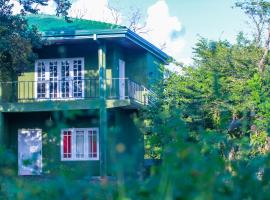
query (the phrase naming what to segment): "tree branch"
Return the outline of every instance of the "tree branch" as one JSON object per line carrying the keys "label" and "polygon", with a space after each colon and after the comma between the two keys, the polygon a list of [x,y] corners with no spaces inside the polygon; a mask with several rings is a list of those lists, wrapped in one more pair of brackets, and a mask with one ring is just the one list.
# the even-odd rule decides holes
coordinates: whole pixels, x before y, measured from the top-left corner
{"label": "tree branch", "polygon": [[260,73],[263,73],[265,69],[265,62],[268,55],[270,42],[270,22],[268,22],[268,27],[267,31],[268,29],[267,37],[265,42],[264,51],[263,55],[258,64],[258,68]]}

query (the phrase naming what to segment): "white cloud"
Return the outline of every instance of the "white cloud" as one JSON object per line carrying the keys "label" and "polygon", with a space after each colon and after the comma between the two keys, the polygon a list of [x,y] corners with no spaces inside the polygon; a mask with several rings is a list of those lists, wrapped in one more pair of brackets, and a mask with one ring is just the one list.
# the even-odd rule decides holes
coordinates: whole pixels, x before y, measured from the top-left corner
{"label": "white cloud", "polygon": [[14,5],[12,9],[13,13],[15,14],[19,14],[22,8],[23,8],[19,3],[19,2],[15,0],[11,0],[10,3],[11,4],[13,4]]}
{"label": "white cloud", "polygon": [[56,6],[57,6],[55,2],[56,1],[50,0],[48,1],[48,5],[46,6],[38,6],[38,8],[40,12],[41,13],[48,14],[52,15],[55,14]]}
{"label": "white cloud", "polygon": [[[112,23],[115,21],[112,15],[111,11],[108,7],[108,0],[78,0],[73,3],[71,8],[69,14],[71,17],[77,17],[81,18],[94,20],[98,21],[102,21]],[[122,15],[119,12],[120,16]]]}
{"label": "white cloud", "polygon": [[[72,17],[77,17],[87,19],[100,21],[111,22],[113,21],[112,16],[109,9],[108,8],[108,0],[76,0],[72,2],[71,10],[70,8],[69,12],[69,16]],[[40,13],[47,14],[51,14],[51,15],[55,14],[56,6],[57,6],[54,0],[49,0],[47,6],[37,6],[37,9],[38,7]],[[10,0],[12,1],[10,2],[14,4],[14,6],[13,10],[15,14],[19,13],[22,7],[18,2],[17,0]]]}
{"label": "white cloud", "polygon": [[166,46],[163,50],[171,56],[173,56],[176,60],[181,62],[188,63],[190,60],[181,56],[182,52],[185,47],[185,41],[178,33],[182,30],[182,26],[180,20],[175,16],[171,16],[170,11],[169,13],[169,8],[165,0],[160,0],[148,8],[147,13],[146,25],[146,29],[150,30],[150,33],[142,36],[154,44],[159,47]]}
{"label": "white cloud", "polygon": [[[37,8],[38,8],[40,13],[49,14],[55,14],[56,4],[53,0],[49,0],[47,6],[42,6],[38,5]],[[19,14],[22,8],[23,8],[18,1],[19,0],[11,0],[10,3],[14,5],[12,10],[14,14]],[[35,5],[32,6],[35,7]]]}

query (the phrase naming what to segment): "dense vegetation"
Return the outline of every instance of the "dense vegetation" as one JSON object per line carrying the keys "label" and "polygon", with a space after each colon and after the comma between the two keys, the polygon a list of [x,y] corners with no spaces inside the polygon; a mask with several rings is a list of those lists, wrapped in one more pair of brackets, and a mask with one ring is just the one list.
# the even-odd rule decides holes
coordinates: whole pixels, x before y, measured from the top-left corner
{"label": "dense vegetation", "polygon": [[[203,37],[199,40],[194,49],[194,65],[181,67],[181,74],[169,72],[167,78],[157,85],[153,104],[140,112],[139,118],[134,119],[145,133],[146,143],[146,157],[161,159],[161,165],[151,167],[149,174],[142,180],[124,178],[121,174],[121,162],[116,182],[105,179],[101,182],[89,184],[87,181],[73,182],[64,174],[53,180],[43,180],[34,185],[30,182],[25,182],[16,176],[16,172],[12,171],[10,166],[16,165],[16,160],[13,154],[4,148],[0,149],[0,199],[75,199],[137,199],[255,199],[268,199],[270,194],[270,136],[270,85],[269,38],[263,36],[269,26],[270,4],[266,1],[255,1],[251,0],[236,4],[251,18],[264,20],[264,24],[259,24],[258,28],[253,37],[245,37],[244,33],[239,33],[236,44],[232,44],[227,41],[209,41]],[[7,27],[1,23],[0,27]],[[10,38],[5,39],[12,42]]]}
{"label": "dense vegetation", "polygon": [[174,199],[194,199],[198,198],[207,199],[265,199],[269,190],[269,144],[269,105],[269,73],[267,65],[263,74],[258,72],[257,63],[261,53],[261,49],[257,47],[250,41],[243,42],[243,38],[240,34],[237,44],[232,45],[226,41],[208,41],[202,38],[197,44],[195,49],[195,67],[184,67],[181,75],[172,73],[162,84],[164,87],[160,95],[161,99],[154,107],[143,114],[146,119],[145,125],[150,133],[148,140],[149,145],[148,154],[154,157],[160,154],[163,159],[162,170],[162,177],[166,171],[168,192],[162,191],[162,195],[168,195]]}

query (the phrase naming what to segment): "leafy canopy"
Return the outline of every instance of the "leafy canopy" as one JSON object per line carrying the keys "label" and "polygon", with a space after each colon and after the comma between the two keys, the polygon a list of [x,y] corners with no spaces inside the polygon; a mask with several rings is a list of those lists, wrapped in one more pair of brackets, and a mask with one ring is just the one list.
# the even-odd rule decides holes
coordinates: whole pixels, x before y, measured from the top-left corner
{"label": "leafy canopy", "polygon": [[[39,48],[42,44],[40,36],[36,28],[34,27],[29,27],[25,18],[24,17],[26,13],[38,13],[37,5],[41,5],[46,6],[49,0],[24,0],[19,2],[23,7],[21,14],[15,15],[12,10],[14,6],[10,0],[0,0],[0,66],[0,75],[1,79],[6,79],[15,75],[23,71],[32,63],[36,56],[33,52],[33,48]],[[56,15],[61,15],[67,17],[67,11],[71,5],[68,0],[57,0]]]}

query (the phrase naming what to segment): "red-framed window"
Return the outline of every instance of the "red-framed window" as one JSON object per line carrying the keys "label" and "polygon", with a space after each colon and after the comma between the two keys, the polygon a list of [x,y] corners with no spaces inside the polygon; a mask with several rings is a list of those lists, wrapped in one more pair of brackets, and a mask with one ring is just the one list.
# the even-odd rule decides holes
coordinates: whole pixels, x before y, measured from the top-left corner
{"label": "red-framed window", "polygon": [[72,137],[72,133],[69,129],[69,131],[63,131],[63,158],[71,158],[72,153],[71,149],[72,151],[72,139],[71,135]]}
{"label": "red-framed window", "polygon": [[98,128],[75,128],[71,129],[63,129],[61,132],[61,160],[64,161],[88,160],[98,160],[99,158],[99,133]]}
{"label": "red-framed window", "polygon": [[98,154],[97,149],[97,140],[98,136],[97,135],[97,131],[95,130],[89,130],[88,133],[88,143],[89,141],[88,149],[89,147],[88,152],[88,157],[91,158],[96,158]]}

